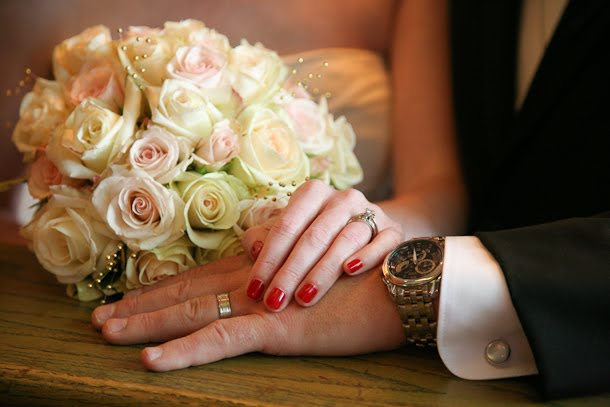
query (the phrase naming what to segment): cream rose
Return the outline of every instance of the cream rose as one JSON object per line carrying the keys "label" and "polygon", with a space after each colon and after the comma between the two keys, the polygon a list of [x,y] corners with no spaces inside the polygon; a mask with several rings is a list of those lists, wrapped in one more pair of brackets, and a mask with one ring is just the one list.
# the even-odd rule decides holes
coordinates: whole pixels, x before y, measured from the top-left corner
{"label": "cream rose", "polygon": [[244,250],[241,244],[241,239],[234,231],[228,231],[220,242],[217,249],[211,250],[198,247],[196,250],[195,259],[198,264],[206,264],[220,259],[225,257],[236,256],[242,254]]}
{"label": "cream rose", "polygon": [[[269,185],[271,190],[291,191],[295,189],[293,182],[297,185],[303,182],[309,175],[309,161],[302,149],[291,127],[276,113],[268,108],[254,105],[248,108],[238,118],[246,132],[245,136],[240,138],[241,146],[241,151],[232,163],[230,172],[252,187]],[[285,185],[280,187],[279,183]]]}
{"label": "cream rose", "polygon": [[198,145],[202,139],[208,138],[212,132],[214,124],[223,118],[221,111],[211,102],[204,92],[195,85],[189,82],[178,80],[166,80],[161,89],[148,89],[148,93],[153,122],[170,130],[173,134],[187,138],[193,147]]}
{"label": "cream rose", "polygon": [[231,64],[232,70],[236,76],[234,84],[234,88],[242,99],[244,104],[249,105],[255,103],[262,103],[270,99],[274,94],[280,90],[282,84],[286,78],[288,70],[282,61],[276,53],[263,47],[261,44],[251,45],[246,41],[242,40],[241,44],[233,49]]}
{"label": "cream rose", "polygon": [[93,99],[86,99],[77,107],[67,119],[64,127],[57,130],[52,137],[47,150],[48,157],[60,170],[63,174],[73,178],[90,179],[100,174],[121,154],[128,148],[134,137],[122,140],[119,135],[124,119]]}
{"label": "cream rose", "polygon": [[173,180],[178,174],[184,173],[192,161],[190,157],[193,148],[184,140],[179,139],[167,130],[158,126],[153,125],[144,130],[140,130],[136,135],[136,140],[130,148],[128,161],[130,168],[143,171],[162,184],[167,184]]}
{"label": "cream rose", "polygon": [[145,27],[130,27],[123,37],[118,43],[118,53],[120,60],[124,67],[127,67],[127,72],[139,85],[148,86],[160,86],[167,76],[166,67],[173,56],[172,44],[162,37],[162,30]]}
{"label": "cream rose", "polygon": [[[231,93],[231,84],[230,73],[228,69],[228,54],[216,49],[201,45],[178,48],[174,57],[167,66],[167,73],[170,78],[185,80],[193,83],[205,89],[213,89],[218,92]],[[228,94],[225,98],[229,98]]]}
{"label": "cream rose", "polygon": [[353,151],[355,146],[356,138],[352,127],[343,116],[334,121],[329,117],[327,123],[331,136],[334,140],[334,145],[328,155],[330,163],[330,181],[337,189],[347,189],[362,181],[363,177],[363,171],[358,160]]}
{"label": "cream rose", "polygon": [[110,65],[90,66],[83,67],[80,74],[67,81],[66,88],[66,98],[72,106],[77,106],[84,100],[88,98],[94,98],[104,103],[104,105],[117,114],[123,106],[125,97],[122,82],[114,68]]}
{"label": "cream rose", "polygon": [[313,155],[319,155],[327,153],[333,147],[333,140],[329,135],[326,128],[326,117],[328,114],[326,99],[322,98],[319,105],[310,99],[300,98],[293,98],[285,104],[280,112],[282,115],[292,127],[305,153]]}
{"label": "cream rose", "polygon": [[112,47],[112,41],[110,30],[101,24],[87,29],[81,33],[64,41],[54,48],[52,60],[53,66],[53,72],[56,80],[63,83],[67,81],[73,76],[78,74],[81,70],[86,61],[109,59],[116,58],[114,49]]}
{"label": "cream rose", "polygon": [[53,187],[53,196],[40,212],[35,217],[22,231],[24,237],[32,241],[32,247],[39,262],[45,269],[56,275],[60,283],[77,283],[96,270],[101,254],[107,252],[109,247],[116,245],[111,232],[103,221],[99,219],[91,203],[90,193],[77,190],[65,186]]}
{"label": "cream rose", "polygon": [[41,152],[28,171],[28,188],[31,196],[37,199],[43,199],[49,197],[51,193],[50,187],[61,184],[76,187],[80,186],[81,182],[62,175],[54,164],[47,158],[45,153]]}
{"label": "cream rose", "polygon": [[233,159],[239,153],[240,149],[239,138],[235,129],[237,123],[232,123],[227,119],[218,122],[214,125],[212,133],[210,137],[202,140],[193,153],[193,158],[196,163],[212,171],[217,171]]}
{"label": "cream rose", "polygon": [[196,266],[193,256],[194,245],[185,237],[183,237],[167,245],[148,251],[140,251],[135,259],[130,257],[127,262],[126,269],[126,284],[128,289],[132,289],[137,288],[143,285],[150,285],[169,277],[180,273]]}
{"label": "cream rose", "polygon": [[240,218],[239,202],[250,197],[246,187],[239,179],[222,172],[213,172],[202,175],[195,172],[187,172],[176,178],[172,186],[179,194],[184,202],[184,216],[186,220],[186,229],[189,237],[197,246],[209,249],[217,249],[223,236],[213,232],[217,230],[226,230],[232,228]]}
{"label": "cream rose", "polygon": [[28,163],[34,159],[37,149],[46,147],[55,128],[61,125],[65,120],[69,113],[63,99],[61,88],[57,82],[47,80],[38,78],[32,91],[25,95],[21,103],[19,114],[20,118],[12,135],[12,139],[16,147],[24,156],[23,160]]}
{"label": "cream rose", "polygon": [[242,230],[246,230],[254,226],[260,225],[270,221],[278,217],[287,205],[289,200],[287,195],[274,197],[270,196],[265,199],[251,199],[242,201],[240,205],[241,213],[238,223],[238,225]]}
{"label": "cream rose", "polygon": [[106,221],[108,225],[128,246],[132,251],[149,250],[168,244],[184,234],[184,205],[177,193],[164,187],[142,172],[133,171],[131,176],[111,176],[101,181],[93,193],[92,202],[99,215]]}

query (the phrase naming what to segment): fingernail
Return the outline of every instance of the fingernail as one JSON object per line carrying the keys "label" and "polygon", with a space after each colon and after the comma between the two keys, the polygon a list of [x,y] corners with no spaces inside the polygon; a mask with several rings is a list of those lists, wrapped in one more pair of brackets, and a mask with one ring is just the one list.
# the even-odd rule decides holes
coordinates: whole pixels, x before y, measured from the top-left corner
{"label": "fingernail", "polygon": [[120,331],[124,329],[127,323],[127,319],[125,318],[120,318],[118,319],[111,319],[106,322],[106,329],[108,333],[115,333]]}
{"label": "fingernail", "polygon": [[264,289],[264,285],[262,281],[258,279],[253,279],[250,283],[247,289],[247,296],[254,300],[258,300],[261,296],[263,293]]}
{"label": "fingernail", "polygon": [[104,305],[96,308],[94,311],[94,315],[98,324],[102,325],[107,320],[114,314],[115,307],[114,304],[107,304],[109,305]]}
{"label": "fingernail", "polygon": [[275,310],[279,309],[282,304],[284,300],[286,295],[284,291],[279,288],[275,287],[268,296],[266,300],[266,305]]}
{"label": "fingernail", "polygon": [[146,353],[146,356],[149,361],[153,361],[157,359],[162,355],[163,351],[161,348],[157,347],[150,347],[152,348],[147,348],[143,351]]}
{"label": "fingernail", "polygon": [[362,268],[363,264],[361,260],[359,259],[355,259],[353,260],[347,264],[349,274],[350,273],[354,273]]}
{"label": "fingernail", "polygon": [[310,283],[309,283],[304,286],[299,291],[297,295],[304,303],[308,303],[314,298],[318,291],[317,287]]}
{"label": "fingernail", "polygon": [[251,256],[253,260],[256,260],[258,257],[262,249],[263,245],[264,244],[260,241],[255,241],[251,249]]}

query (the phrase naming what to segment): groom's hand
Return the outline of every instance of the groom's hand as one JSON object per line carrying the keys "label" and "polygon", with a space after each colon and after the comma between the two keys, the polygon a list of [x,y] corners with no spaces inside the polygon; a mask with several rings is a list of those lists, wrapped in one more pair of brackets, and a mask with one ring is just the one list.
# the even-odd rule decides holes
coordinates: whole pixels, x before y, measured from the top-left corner
{"label": "groom's hand", "polygon": [[[151,370],[164,371],[202,364],[254,351],[280,355],[347,355],[396,348],[404,339],[401,323],[397,308],[391,300],[381,279],[379,270],[353,278],[342,278],[317,307],[304,308],[292,303],[281,313],[270,313],[260,304],[247,299],[245,283],[250,267],[244,258],[238,257],[224,260],[224,272],[215,265],[206,266],[191,274],[190,278],[171,279],[161,287],[127,297],[117,303],[99,307],[94,312],[92,318],[94,325],[101,327],[105,339],[114,344],[126,344],[170,341],[158,346],[145,348],[142,353],[142,361]],[[220,319],[215,294],[229,292],[233,314],[232,318]]]}

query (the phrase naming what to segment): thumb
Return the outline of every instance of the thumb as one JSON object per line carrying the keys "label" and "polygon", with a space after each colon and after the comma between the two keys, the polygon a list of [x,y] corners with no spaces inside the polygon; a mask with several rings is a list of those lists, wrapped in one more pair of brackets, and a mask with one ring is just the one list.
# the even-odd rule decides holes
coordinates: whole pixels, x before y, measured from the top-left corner
{"label": "thumb", "polygon": [[246,230],[244,235],[242,239],[242,246],[247,254],[249,255],[252,260],[256,261],[263,247],[265,241],[273,225],[275,220],[270,220],[266,222],[266,223],[252,227]]}

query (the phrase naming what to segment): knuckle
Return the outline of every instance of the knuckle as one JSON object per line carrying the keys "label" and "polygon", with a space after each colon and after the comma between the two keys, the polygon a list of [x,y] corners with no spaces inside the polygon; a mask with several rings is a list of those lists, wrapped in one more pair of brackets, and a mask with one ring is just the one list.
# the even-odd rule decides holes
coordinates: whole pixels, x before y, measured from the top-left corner
{"label": "knuckle", "polygon": [[190,278],[180,282],[176,284],[172,289],[168,291],[167,295],[168,295],[170,301],[173,300],[187,300],[190,296],[192,286]]}
{"label": "knuckle", "polygon": [[[363,236],[368,236],[360,231],[359,231],[354,227],[350,227],[348,228],[344,228],[340,234],[338,235],[337,240],[343,241],[343,242],[347,243],[350,247],[359,246],[364,240]],[[364,227],[368,228],[365,224]]]}
{"label": "knuckle", "polygon": [[320,227],[310,227],[304,234],[304,238],[306,242],[314,247],[314,248],[319,249],[325,248],[328,244],[331,238],[330,234],[328,230]]}
{"label": "knuckle", "polygon": [[204,305],[202,302],[201,298],[194,298],[183,303],[183,310],[182,314],[185,320],[192,322],[198,322],[203,314],[204,309]]}
{"label": "knuckle", "polygon": [[220,345],[219,348],[223,353],[223,358],[228,357],[226,349],[231,345],[232,340],[231,336],[222,320],[219,320],[214,322],[210,325],[210,329],[213,342],[216,346]]}
{"label": "knuckle", "polygon": [[342,191],[341,194],[343,199],[349,201],[354,202],[363,201],[367,201],[364,195],[361,191],[352,188]]}
{"label": "knuckle", "polygon": [[282,277],[282,280],[286,280],[295,283],[297,283],[301,281],[303,274],[297,270],[291,267],[284,267],[278,272],[278,276],[280,273]]}
{"label": "knuckle", "polygon": [[281,216],[277,220],[272,227],[272,231],[276,234],[282,237],[290,238],[294,237],[297,233],[298,229],[297,222],[288,216]]}

